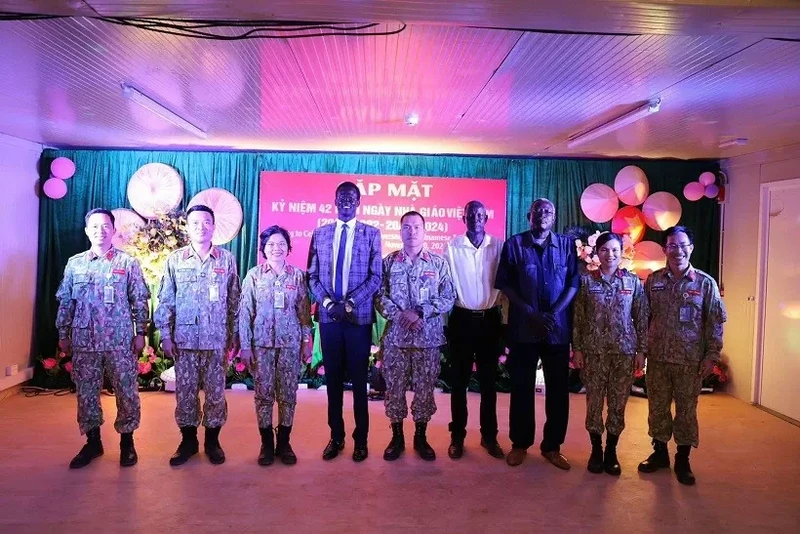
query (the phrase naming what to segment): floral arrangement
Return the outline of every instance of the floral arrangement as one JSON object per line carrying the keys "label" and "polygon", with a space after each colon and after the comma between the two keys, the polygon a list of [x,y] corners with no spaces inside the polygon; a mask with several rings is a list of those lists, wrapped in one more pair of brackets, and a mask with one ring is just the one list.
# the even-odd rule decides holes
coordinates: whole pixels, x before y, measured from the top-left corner
{"label": "floral arrangement", "polygon": [[172,251],[187,245],[189,241],[186,232],[186,218],[182,212],[174,211],[157,215],[156,219],[151,219],[142,227],[131,235],[128,245],[125,247],[125,251],[138,260],[142,268],[144,277],[151,289],[158,286],[163,275],[166,259]]}
{"label": "floral arrangement", "polygon": [[60,389],[67,388],[73,389],[74,385],[71,378],[73,365],[72,359],[58,349],[52,357],[39,357],[37,362],[43,372],[40,376],[40,380],[43,387]]}
{"label": "floral arrangement", "polygon": [[[578,259],[584,263],[587,270],[592,271],[599,269],[600,265],[600,260],[595,250],[596,242],[599,236],[607,232],[597,231],[590,235],[582,229],[577,228],[567,232],[574,237]],[[619,267],[632,271],[634,266],[633,261],[635,254],[635,249],[634,244],[629,235],[623,233],[622,256]]]}
{"label": "floral arrangement", "polygon": [[143,350],[137,361],[138,378],[140,389],[161,389],[162,383],[160,376],[162,372],[172,366],[172,361],[159,355],[152,346],[147,345]]}

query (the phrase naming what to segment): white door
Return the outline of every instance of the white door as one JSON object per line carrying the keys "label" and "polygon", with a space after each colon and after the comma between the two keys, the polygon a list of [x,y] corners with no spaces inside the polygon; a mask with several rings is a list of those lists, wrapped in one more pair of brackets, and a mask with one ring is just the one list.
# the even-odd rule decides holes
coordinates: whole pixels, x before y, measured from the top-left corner
{"label": "white door", "polygon": [[800,422],[800,388],[797,381],[800,376],[800,252],[800,183],[793,180],[789,187],[778,184],[770,188],[769,207],[770,211],[768,235],[766,294],[765,300],[760,405]]}

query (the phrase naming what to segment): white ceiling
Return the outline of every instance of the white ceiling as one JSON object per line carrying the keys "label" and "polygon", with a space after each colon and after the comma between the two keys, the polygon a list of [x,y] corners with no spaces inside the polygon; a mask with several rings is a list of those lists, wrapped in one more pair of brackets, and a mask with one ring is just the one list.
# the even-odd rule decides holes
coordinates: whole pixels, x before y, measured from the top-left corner
{"label": "white ceiling", "polygon": [[[342,36],[234,41],[204,40],[161,34],[86,17],[0,23],[0,133],[56,146],[369,151],[563,156],[728,157],[800,142],[800,43],[787,40],[800,38],[798,1],[694,1],[675,2],[571,1],[568,14],[557,9],[564,3],[460,0],[418,2],[338,0],[276,1],[259,8],[243,1],[131,2],[60,1],[0,2],[0,10],[67,15],[296,20],[382,21],[378,27],[363,31],[395,31],[408,24],[402,32],[386,36]],[[565,139],[659,96],[662,100],[661,111],[572,150]],[[207,139],[199,139],[124,98],[120,86],[126,81],[209,133]],[[630,35],[588,35],[522,31],[518,29],[621,33]],[[719,141],[739,137],[750,138],[748,145],[719,150]],[[419,114],[419,125],[411,128],[404,123],[410,113]],[[217,33],[231,36],[237,31],[225,28]]]}

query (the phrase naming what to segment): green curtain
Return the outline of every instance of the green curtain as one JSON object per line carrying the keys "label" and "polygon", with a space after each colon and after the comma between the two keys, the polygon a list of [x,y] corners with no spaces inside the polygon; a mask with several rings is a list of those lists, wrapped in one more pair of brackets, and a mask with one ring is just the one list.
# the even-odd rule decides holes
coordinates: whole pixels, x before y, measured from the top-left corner
{"label": "green curtain", "polygon": [[[85,212],[96,207],[117,208],[130,207],[126,195],[127,182],[134,172],[145,163],[160,162],[176,168],[184,179],[184,205],[199,191],[211,187],[225,188],[239,199],[245,214],[242,231],[227,247],[235,254],[241,275],[257,263],[259,171],[310,172],[503,179],[507,181],[507,235],[523,231],[528,226],[525,216],[533,198],[546,197],[553,201],[558,211],[558,230],[577,225],[598,229],[608,229],[609,224],[599,225],[590,222],[581,213],[579,202],[581,191],[591,183],[600,182],[611,185],[618,170],[629,164],[639,165],[649,177],[651,192],[669,191],[682,200],[683,212],[681,222],[697,231],[693,264],[716,277],[718,273],[719,227],[719,207],[715,202],[704,200],[692,204],[683,198],[682,189],[686,183],[696,180],[700,173],[720,169],[717,161],[551,159],[385,154],[362,154],[283,152],[192,152],[105,150],[47,150],[42,154],[40,173],[42,180],[47,179],[50,162],[57,156],[67,156],[76,163],[76,175],[68,181],[68,195],[59,201],[43,198],[40,205],[38,275],[35,354],[53,355],[57,342],[57,333],[54,326],[56,305],[55,294],[68,258],[86,249],[89,243],[83,232]],[[644,239],[659,240],[658,232],[648,231]]]}

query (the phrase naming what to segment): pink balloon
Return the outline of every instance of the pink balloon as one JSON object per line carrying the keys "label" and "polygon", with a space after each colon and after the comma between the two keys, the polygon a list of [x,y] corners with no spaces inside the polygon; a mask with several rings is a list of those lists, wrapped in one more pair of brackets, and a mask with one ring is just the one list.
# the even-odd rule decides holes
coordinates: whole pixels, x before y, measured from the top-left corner
{"label": "pink balloon", "polygon": [[51,173],[53,177],[63,180],[71,178],[74,174],[76,169],[73,161],[65,157],[59,157],[54,159],[51,165]]}
{"label": "pink balloon", "polygon": [[699,182],[689,182],[684,188],[683,193],[686,199],[690,201],[696,201],[702,198],[705,192],[705,187]]}
{"label": "pink balloon", "polygon": [[707,186],[715,183],[716,177],[714,173],[706,171],[708,172],[702,172],[697,181],[704,186]]}
{"label": "pink balloon", "polygon": [[58,178],[52,177],[44,182],[42,189],[46,196],[52,199],[61,199],[67,194],[67,187],[66,182]]}
{"label": "pink balloon", "polygon": [[713,184],[709,184],[711,185],[706,186],[704,190],[704,193],[705,197],[713,199],[713,198],[718,197],[717,196],[719,192],[719,187]]}

